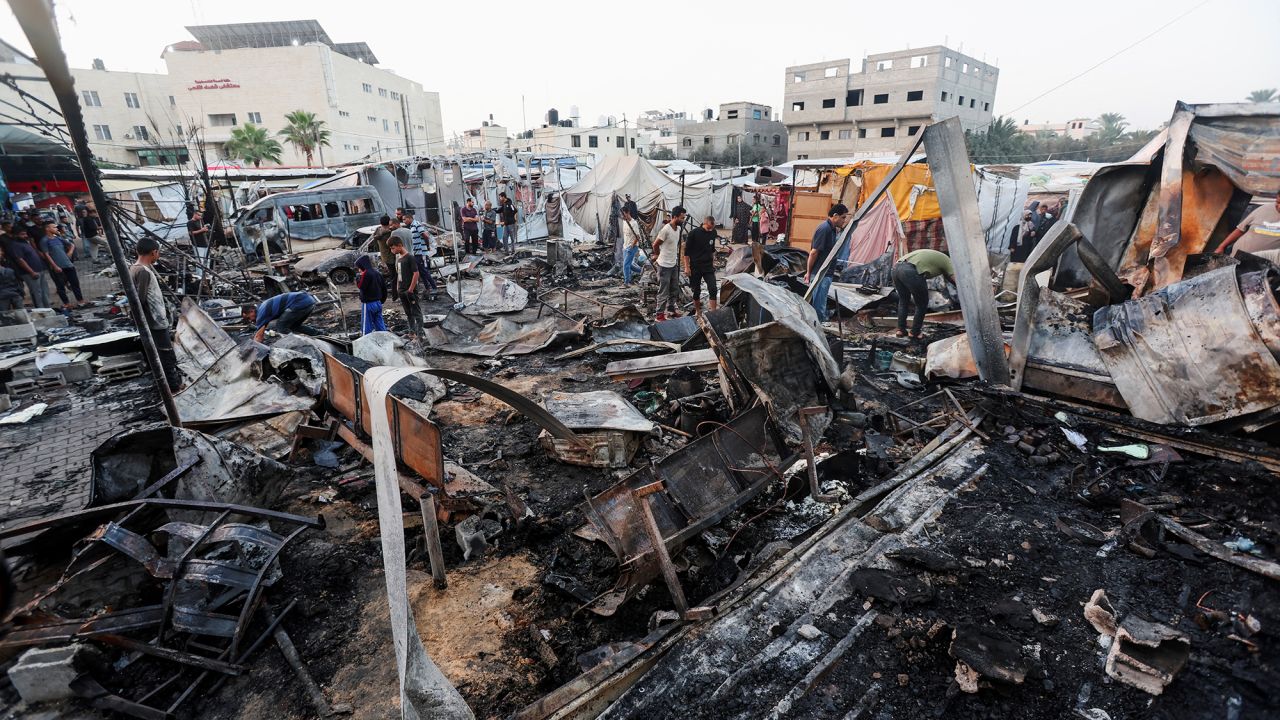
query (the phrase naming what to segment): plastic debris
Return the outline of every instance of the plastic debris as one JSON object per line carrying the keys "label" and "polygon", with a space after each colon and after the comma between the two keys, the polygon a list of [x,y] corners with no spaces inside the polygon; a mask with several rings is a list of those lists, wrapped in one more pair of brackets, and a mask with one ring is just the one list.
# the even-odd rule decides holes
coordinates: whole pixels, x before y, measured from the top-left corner
{"label": "plastic debris", "polygon": [[1144,444],[1137,443],[1135,444],[1116,446],[1098,447],[1098,451],[1112,453],[1123,454],[1138,460],[1147,460],[1150,456],[1150,448]]}

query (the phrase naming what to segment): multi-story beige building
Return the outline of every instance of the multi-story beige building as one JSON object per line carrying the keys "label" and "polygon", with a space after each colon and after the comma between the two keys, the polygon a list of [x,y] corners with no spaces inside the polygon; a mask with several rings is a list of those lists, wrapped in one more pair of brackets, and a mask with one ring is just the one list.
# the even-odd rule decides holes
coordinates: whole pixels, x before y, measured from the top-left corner
{"label": "multi-story beige building", "polygon": [[[251,123],[266,128],[273,136],[286,125],[285,114],[299,109],[316,114],[330,132],[329,144],[314,155],[313,164],[338,164],[361,160],[438,152],[444,149],[439,94],[379,66],[376,57],[366,43],[335,43],[315,20],[187,27],[195,40],[173,43],[162,50],[167,72],[163,74],[108,71],[99,60],[92,69],[73,69],[92,149],[103,160],[128,165],[184,163],[199,139],[210,162],[225,158],[222,150],[233,129]],[[0,71],[17,77],[20,88],[57,106],[39,68],[24,61],[19,54],[0,52]],[[281,165],[304,166],[304,155],[286,143]],[[0,86],[0,98],[16,102],[14,91]]]}
{"label": "multi-story beige building", "polygon": [[1053,123],[1033,123],[1026,121],[1018,126],[1018,130],[1023,133],[1033,135],[1040,135],[1046,133],[1077,140],[1088,138],[1101,130],[1101,124],[1098,120],[1087,118],[1076,118],[1065,122]]}
{"label": "multi-story beige building", "polygon": [[854,73],[849,59],[787,67],[785,72],[783,121],[789,132],[788,158],[796,160],[838,157],[869,157],[905,151],[924,127],[943,119],[958,116],[966,130],[984,127],[992,118],[999,72],[995,66],[939,45],[922,48],[870,55],[863,60],[861,71]]}
{"label": "multi-story beige building", "polygon": [[750,147],[762,151],[766,160],[776,164],[787,160],[788,134],[786,126],[774,118],[771,106],[750,102],[734,102],[720,104],[718,114],[713,115],[710,110],[705,111],[702,122],[682,124],[675,128],[677,158],[688,159],[701,147],[716,152],[721,152],[727,149]]}
{"label": "multi-story beige building", "polygon": [[454,138],[449,144],[449,149],[456,152],[481,152],[491,150],[510,150],[512,142],[510,138],[506,127],[485,120],[480,127],[464,131],[461,135]]}
{"label": "multi-story beige building", "polygon": [[522,134],[512,141],[513,149],[536,153],[592,155],[596,160],[609,156],[635,155],[645,147],[641,132],[633,125],[607,125],[592,127],[569,126],[557,124],[543,126]]}

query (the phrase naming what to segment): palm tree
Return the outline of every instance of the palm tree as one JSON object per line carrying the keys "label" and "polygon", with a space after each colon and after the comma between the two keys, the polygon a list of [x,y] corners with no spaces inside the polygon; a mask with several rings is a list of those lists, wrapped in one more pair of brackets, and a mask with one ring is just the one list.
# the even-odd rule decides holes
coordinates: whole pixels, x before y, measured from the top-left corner
{"label": "palm tree", "polygon": [[301,110],[296,110],[285,115],[287,126],[277,133],[283,137],[285,142],[292,145],[305,156],[307,166],[311,167],[314,153],[319,150],[323,164],[323,154],[322,147],[330,145],[330,132],[325,126],[325,121],[317,119],[314,113]]}
{"label": "palm tree", "polygon": [[1123,136],[1128,126],[1128,124],[1123,115],[1116,113],[1104,113],[1098,118],[1101,125],[1101,127],[1097,135],[1100,145],[1106,145],[1113,144]]}
{"label": "palm tree", "polygon": [[1277,89],[1273,88],[1265,88],[1252,91],[1246,99],[1252,103],[1266,103],[1278,101],[1280,98],[1277,93]]}
{"label": "palm tree", "polygon": [[224,146],[224,153],[229,157],[242,159],[252,164],[256,168],[260,167],[262,161],[266,160],[276,164],[280,163],[283,149],[280,143],[269,135],[265,128],[249,123],[231,130],[231,138]]}

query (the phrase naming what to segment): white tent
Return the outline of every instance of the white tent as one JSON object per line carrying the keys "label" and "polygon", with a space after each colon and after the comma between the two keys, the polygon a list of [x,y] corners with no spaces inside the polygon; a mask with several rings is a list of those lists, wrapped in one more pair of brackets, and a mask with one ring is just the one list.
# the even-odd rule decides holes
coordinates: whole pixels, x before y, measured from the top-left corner
{"label": "white tent", "polygon": [[601,234],[601,227],[607,227],[615,198],[619,201],[629,194],[642,213],[657,208],[667,211],[682,203],[693,219],[712,214],[712,190],[710,183],[687,186],[682,190],[680,182],[659,170],[645,158],[634,156],[606,157],[577,183],[563,193],[565,206],[576,222],[588,234]]}

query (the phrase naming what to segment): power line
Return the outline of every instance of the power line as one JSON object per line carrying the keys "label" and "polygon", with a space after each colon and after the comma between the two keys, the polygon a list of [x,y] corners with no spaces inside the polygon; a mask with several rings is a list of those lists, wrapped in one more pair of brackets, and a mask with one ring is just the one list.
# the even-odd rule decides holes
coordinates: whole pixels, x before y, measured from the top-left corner
{"label": "power line", "polygon": [[[1008,118],[1018,111],[1071,83],[1149,39],[1175,23],[1208,4],[1210,0],[1203,1],[1165,23],[1149,33],[1084,70],[1045,91],[1004,114]],[[978,129],[981,130],[989,127],[996,119],[994,118],[985,125]]]}

